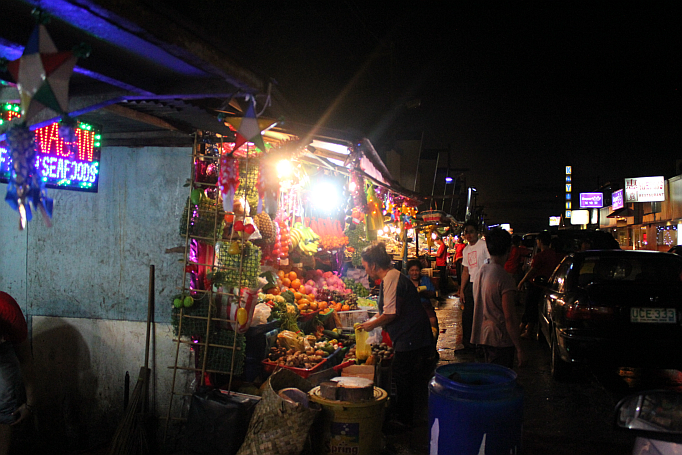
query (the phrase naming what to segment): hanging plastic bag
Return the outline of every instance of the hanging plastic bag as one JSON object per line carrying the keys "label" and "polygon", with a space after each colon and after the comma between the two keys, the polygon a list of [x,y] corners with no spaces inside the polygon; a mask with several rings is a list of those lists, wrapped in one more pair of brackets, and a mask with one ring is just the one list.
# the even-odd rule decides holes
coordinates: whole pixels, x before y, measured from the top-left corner
{"label": "hanging plastic bag", "polygon": [[266,324],[271,314],[271,308],[267,304],[263,303],[258,303],[255,308],[252,321],[251,326],[256,326]]}

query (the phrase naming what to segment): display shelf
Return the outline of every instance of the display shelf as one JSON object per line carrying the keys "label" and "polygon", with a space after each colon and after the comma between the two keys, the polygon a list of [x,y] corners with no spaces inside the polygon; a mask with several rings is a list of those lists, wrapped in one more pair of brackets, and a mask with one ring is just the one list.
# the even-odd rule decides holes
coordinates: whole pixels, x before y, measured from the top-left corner
{"label": "display shelf", "polygon": [[[244,269],[246,239],[234,239],[240,242],[240,255],[233,255],[229,264],[220,264],[214,246],[223,240],[224,218],[225,213],[220,195],[218,179],[220,173],[222,141],[197,131],[193,148],[189,192],[179,230],[185,241],[185,252],[182,267],[182,283],[178,290],[180,294],[194,296],[196,301],[192,307],[172,308],[171,323],[175,332],[173,340],[176,344],[174,364],[168,367],[173,370],[164,439],[171,421],[184,419],[182,415],[176,417],[172,415],[175,407],[177,413],[183,414],[183,405],[177,407],[176,400],[191,395],[192,391],[183,390],[178,381],[178,371],[194,372],[199,386],[204,386],[209,374],[226,375],[228,379],[227,389],[231,389],[233,377],[243,373],[245,361],[245,336],[234,332],[231,327],[238,322],[221,316],[220,307],[223,296],[242,297],[220,290],[221,285],[232,290],[231,281],[235,281],[234,286],[252,286],[254,280],[247,274],[254,271]],[[246,158],[239,158],[239,170],[244,170],[246,177],[240,178],[245,198],[248,189],[255,187],[252,175],[246,175],[250,168],[250,159],[247,152]],[[182,349],[194,349],[194,365],[180,365],[179,360]],[[216,272],[221,272],[221,278],[227,277],[227,281],[218,285],[208,281],[207,276],[217,280]],[[191,198],[194,190],[201,190],[198,204],[192,204]],[[203,153],[204,146],[216,150],[215,154]]]}

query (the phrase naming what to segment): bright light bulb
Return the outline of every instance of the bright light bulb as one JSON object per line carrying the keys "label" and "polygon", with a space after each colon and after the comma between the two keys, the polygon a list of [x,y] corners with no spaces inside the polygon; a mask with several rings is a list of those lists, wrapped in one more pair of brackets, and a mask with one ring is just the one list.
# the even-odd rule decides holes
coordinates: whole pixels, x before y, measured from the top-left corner
{"label": "bright light bulb", "polygon": [[353,181],[351,181],[348,188],[351,193],[355,192],[355,191],[357,187],[356,183]]}
{"label": "bright light bulb", "polygon": [[289,160],[281,160],[277,165],[277,174],[280,179],[286,179],[290,177],[293,172],[293,166]]}

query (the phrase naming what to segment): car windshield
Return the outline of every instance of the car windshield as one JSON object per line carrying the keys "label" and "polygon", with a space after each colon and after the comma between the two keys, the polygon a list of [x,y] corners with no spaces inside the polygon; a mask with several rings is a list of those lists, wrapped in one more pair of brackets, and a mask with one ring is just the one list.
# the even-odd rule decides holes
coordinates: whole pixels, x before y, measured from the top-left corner
{"label": "car windshield", "polygon": [[668,255],[647,254],[645,255],[616,257],[610,256],[586,256],[579,268],[578,285],[583,287],[592,284],[616,281],[617,282],[644,282],[662,284],[671,283],[679,283],[682,279],[682,262]]}

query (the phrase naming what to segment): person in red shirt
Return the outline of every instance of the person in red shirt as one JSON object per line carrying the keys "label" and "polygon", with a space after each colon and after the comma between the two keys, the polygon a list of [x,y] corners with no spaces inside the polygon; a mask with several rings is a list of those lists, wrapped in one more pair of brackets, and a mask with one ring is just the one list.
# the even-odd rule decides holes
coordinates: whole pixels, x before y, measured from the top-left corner
{"label": "person in red shirt", "polygon": [[446,298],[448,290],[448,280],[449,278],[447,270],[447,261],[448,255],[447,248],[442,238],[439,236],[434,239],[438,247],[435,257],[436,261],[436,266],[439,271],[440,278],[439,280],[440,296]]}
{"label": "person in red shirt", "polygon": [[459,235],[455,247],[455,258],[454,258],[457,276],[458,287],[462,286],[461,285],[462,269],[463,262],[463,252],[466,246],[464,242],[463,236]]}
{"label": "person in red shirt", "polygon": [[539,301],[541,296],[542,288],[532,282],[533,278],[538,277],[549,278],[552,273],[563,258],[563,254],[557,252],[550,247],[551,239],[551,234],[547,231],[543,231],[537,236],[536,240],[539,251],[534,256],[531,263],[531,268],[521,280],[518,285],[519,290],[523,290],[523,285],[527,282],[531,285],[527,287],[525,310],[522,319],[521,329],[522,331],[521,338],[531,338],[534,334],[535,325],[538,319],[538,309]]}
{"label": "person in red shirt", "polygon": [[528,248],[521,244],[522,237],[518,235],[514,235],[512,238],[512,245],[509,257],[504,266],[505,270],[514,278],[517,285],[523,277],[523,265],[526,258],[530,256],[531,252]]}
{"label": "person in red shirt", "polygon": [[9,450],[13,426],[27,419],[32,412],[33,402],[33,367],[29,345],[27,339],[28,332],[26,322],[21,310],[14,298],[4,292],[0,292],[0,455],[6,455]]}

